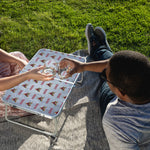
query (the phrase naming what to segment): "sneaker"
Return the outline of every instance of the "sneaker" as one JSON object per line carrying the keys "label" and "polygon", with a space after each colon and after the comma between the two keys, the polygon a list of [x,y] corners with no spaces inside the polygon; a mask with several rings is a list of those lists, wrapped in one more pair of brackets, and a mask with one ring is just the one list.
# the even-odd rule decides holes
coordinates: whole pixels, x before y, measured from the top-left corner
{"label": "sneaker", "polygon": [[94,54],[94,52],[98,49],[100,45],[99,41],[97,37],[94,33],[94,29],[91,23],[88,23],[86,27],[85,33],[86,35],[88,46],[88,52],[90,55]]}
{"label": "sneaker", "polygon": [[96,27],[94,32],[98,39],[101,46],[109,50],[110,52],[111,50],[111,49],[107,41],[106,34],[104,30],[100,27]]}

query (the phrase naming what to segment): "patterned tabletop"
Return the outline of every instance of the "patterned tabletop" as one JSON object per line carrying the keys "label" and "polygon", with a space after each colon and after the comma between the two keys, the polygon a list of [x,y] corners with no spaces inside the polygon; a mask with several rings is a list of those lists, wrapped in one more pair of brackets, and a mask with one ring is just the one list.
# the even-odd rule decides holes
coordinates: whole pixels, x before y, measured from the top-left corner
{"label": "patterned tabletop", "polygon": [[[51,119],[57,117],[60,113],[75,83],[77,79],[79,74],[74,74],[73,76],[66,79],[60,79],[58,74],[57,73],[54,79],[55,80],[46,81],[28,80],[27,80],[19,85],[8,90],[6,92],[2,99],[5,103],[18,108],[34,114],[37,114]],[[40,49],[33,57],[28,64],[22,71],[22,72],[26,72],[27,71],[40,66],[43,66],[47,60],[50,60],[51,65],[54,65],[54,63],[59,63],[62,59],[67,57],[73,59],[75,59],[79,61],[85,62],[85,58],[78,56],[64,53],[47,49]]]}

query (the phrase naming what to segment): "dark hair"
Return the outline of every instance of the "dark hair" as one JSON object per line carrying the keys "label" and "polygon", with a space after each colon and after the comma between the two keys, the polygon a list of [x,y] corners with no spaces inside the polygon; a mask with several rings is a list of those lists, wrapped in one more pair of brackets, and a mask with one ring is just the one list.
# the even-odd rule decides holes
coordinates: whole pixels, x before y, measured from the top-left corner
{"label": "dark hair", "polygon": [[133,101],[139,102],[148,101],[150,102],[150,62],[148,58],[142,54],[138,52],[126,50],[124,51],[120,51],[113,55],[110,60],[109,63],[110,67],[109,80],[114,83],[117,88],[124,94],[128,95]]}

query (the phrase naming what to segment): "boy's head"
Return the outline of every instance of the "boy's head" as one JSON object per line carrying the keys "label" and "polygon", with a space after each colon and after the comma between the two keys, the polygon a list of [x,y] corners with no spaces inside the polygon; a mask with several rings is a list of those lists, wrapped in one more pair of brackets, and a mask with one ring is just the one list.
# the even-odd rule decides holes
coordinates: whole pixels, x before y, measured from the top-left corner
{"label": "boy's head", "polygon": [[133,101],[139,103],[146,101],[149,101],[150,103],[150,62],[147,57],[143,55],[140,53],[132,51],[126,51],[121,51],[112,56],[109,62],[109,79],[113,84],[113,86],[117,87],[119,90],[123,95],[125,94]]}

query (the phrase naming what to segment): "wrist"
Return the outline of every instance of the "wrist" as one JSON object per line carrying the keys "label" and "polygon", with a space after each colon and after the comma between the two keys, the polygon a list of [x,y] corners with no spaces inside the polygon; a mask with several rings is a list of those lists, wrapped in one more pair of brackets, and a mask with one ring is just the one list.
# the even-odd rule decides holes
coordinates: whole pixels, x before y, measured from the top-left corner
{"label": "wrist", "polygon": [[28,71],[24,73],[21,74],[23,75],[25,80],[27,80],[31,79],[30,71]]}
{"label": "wrist", "polygon": [[82,63],[81,65],[80,63],[80,68],[81,72],[85,71],[86,69],[86,63]]}

